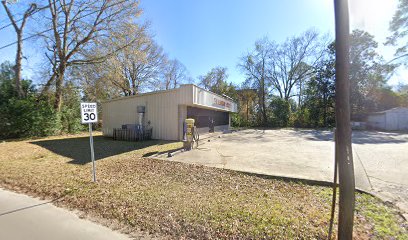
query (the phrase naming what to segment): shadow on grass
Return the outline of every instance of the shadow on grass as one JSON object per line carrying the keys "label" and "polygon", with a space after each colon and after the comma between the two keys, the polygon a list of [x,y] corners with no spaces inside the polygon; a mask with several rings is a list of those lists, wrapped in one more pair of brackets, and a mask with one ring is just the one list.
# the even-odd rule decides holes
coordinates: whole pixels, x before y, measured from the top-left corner
{"label": "shadow on grass", "polygon": [[[89,137],[78,137],[76,138],[57,139],[51,140],[37,141],[29,142],[42,147],[59,155],[70,158],[73,159],[67,163],[74,164],[78,164],[82,165],[91,162],[90,151]],[[101,136],[94,136],[94,146],[95,160],[99,160],[105,158],[136,150],[144,148],[155,145],[160,145],[164,144],[171,143],[171,141],[151,140],[136,142],[118,141],[114,141],[113,139]]]}

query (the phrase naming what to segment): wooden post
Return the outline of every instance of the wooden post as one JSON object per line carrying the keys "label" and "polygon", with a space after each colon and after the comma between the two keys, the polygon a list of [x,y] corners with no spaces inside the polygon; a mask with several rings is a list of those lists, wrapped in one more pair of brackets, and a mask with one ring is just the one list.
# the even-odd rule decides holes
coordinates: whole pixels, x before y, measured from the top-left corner
{"label": "wooden post", "polygon": [[351,240],[353,235],[354,206],[355,200],[355,183],[351,141],[350,110],[350,105],[349,101],[350,97],[349,68],[349,41],[350,37],[349,28],[348,0],[334,0],[335,16],[335,26],[336,38],[335,42],[336,58],[336,94],[335,98],[336,116],[336,131],[335,156],[337,160],[339,172],[339,186],[340,190],[338,232],[338,239],[342,240],[344,239]]}

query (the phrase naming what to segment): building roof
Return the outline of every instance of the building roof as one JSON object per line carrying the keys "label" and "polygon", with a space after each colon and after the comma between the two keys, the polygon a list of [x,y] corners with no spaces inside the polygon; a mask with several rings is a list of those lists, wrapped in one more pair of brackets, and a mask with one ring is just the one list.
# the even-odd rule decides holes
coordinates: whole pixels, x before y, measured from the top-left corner
{"label": "building roof", "polygon": [[221,95],[210,91],[198,86],[194,84],[181,84],[180,87],[166,90],[160,90],[149,92],[137,94],[138,95],[123,96],[116,98],[105,100],[100,102],[102,103],[115,101],[127,99],[140,97],[148,95],[160,94],[178,90],[184,86],[194,86],[200,89],[211,93],[219,97],[227,99],[232,101],[235,102],[231,97],[225,95]]}
{"label": "building roof", "polygon": [[368,113],[368,115],[377,115],[384,114],[388,112],[397,111],[399,110],[408,111],[408,108],[406,107],[394,107],[396,108],[392,108],[387,110],[376,112]]}
{"label": "building roof", "polygon": [[150,92],[142,93],[136,95],[124,96],[119,97],[102,101],[101,101],[102,103],[115,101],[127,99],[135,98],[148,95],[159,94],[167,92],[176,91],[180,88],[175,88],[173,89],[163,90],[159,90]]}

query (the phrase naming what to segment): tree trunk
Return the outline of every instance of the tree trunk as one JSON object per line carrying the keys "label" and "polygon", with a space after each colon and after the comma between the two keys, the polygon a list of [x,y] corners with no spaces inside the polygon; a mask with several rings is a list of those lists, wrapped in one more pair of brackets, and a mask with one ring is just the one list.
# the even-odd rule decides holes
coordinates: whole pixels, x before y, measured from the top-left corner
{"label": "tree trunk", "polygon": [[247,125],[249,121],[249,100],[247,100],[246,109],[246,115]]}
{"label": "tree trunk", "polygon": [[324,107],[323,110],[323,121],[324,127],[327,127],[327,117],[328,103],[326,95],[324,93],[323,98],[324,99],[323,102]]}
{"label": "tree trunk", "polygon": [[177,88],[177,78],[175,78],[174,81],[174,86],[173,87],[174,89]]}
{"label": "tree trunk", "polygon": [[[22,57],[23,59],[22,53],[23,31],[27,18],[32,14],[37,7],[36,4],[31,4],[29,8],[24,12],[24,16],[21,20],[16,21],[13,15],[7,6],[7,1],[1,1],[2,4],[14,28],[17,35],[17,49],[14,69],[15,71],[15,91],[17,92],[17,96],[20,98],[24,97],[24,91],[23,91],[21,83],[22,79],[21,75],[22,65]],[[20,28],[17,24],[17,22],[22,21]]]}
{"label": "tree trunk", "polygon": [[136,85],[135,81],[133,77],[131,77],[130,82],[129,90],[130,94],[128,95],[135,95],[135,91]]}
{"label": "tree trunk", "polygon": [[261,97],[262,105],[262,123],[265,128],[267,124],[266,105],[265,86],[265,80],[263,77],[261,80],[261,89],[262,93]]}
{"label": "tree trunk", "polygon": [[58,74],[56,80],[56,89],[55,96],[54,109],[56,109],[58,113],[59,112],[61,111],[62,101],[62,93],[63,89],[64,75],[66,68],[66,63],[62,62],[61,62],[58,68]]}
{"label": "tree trunk", "polygon": [[298,101],[298,105],[299,109],[303,108],[301,107],[301,103],[302,89],[302,82],[300,79],[299,84],[299,92]]}
{"label": "tree trunk", "polygon": [[263,113],[263,124],[266,128],[267,122],[266,108],[265,97],[265,93],[263,93],[263,99],[262,103]]}
{"label": "tree trunk", "polygon": [[43,96],[48,93],[48,91],[51,86],[55,80],[56,77],[55,72],[53,74],[44,86],[41,92],[42,97]]}
{"label": "tree trunk", "polygon": [[22,79],[21,75],[22,67],[22,57],[23,59],[22,52],[22,31],[18,31],[17,34],[17,49],[15,67],[15,85],[17,94],[19,98],[25,97],[24,96],[24,91],[23,91],[21,83]]}
{"label": "tree trunk", "polygon": [[170,89],[171,81],[171,79],[167,79],[166,82],[165,90],[166,88],[166,90]]}

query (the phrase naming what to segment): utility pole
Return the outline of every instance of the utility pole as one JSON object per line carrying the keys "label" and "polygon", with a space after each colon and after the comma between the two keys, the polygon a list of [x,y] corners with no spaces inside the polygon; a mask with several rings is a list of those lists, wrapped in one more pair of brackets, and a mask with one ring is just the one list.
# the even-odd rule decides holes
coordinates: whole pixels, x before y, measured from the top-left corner
{"label": "utility pole", "polygon": [[336,74],[335,106],[336,110],[336,130],[335,155],[339,171],[339,183],[340,191],[338,229],[338,239],[343,240],[351,240],[353,235],[354,208],[355,198],[355,183],[351,139],[350,110],[350,105],[349,101],[350,97],[349,68],[349,41],[350,37],[349,28],[348,0],[334,0],[335,20],[335,28],[336,38],[335,42],[336,58],[336,62],[335,66]]}

